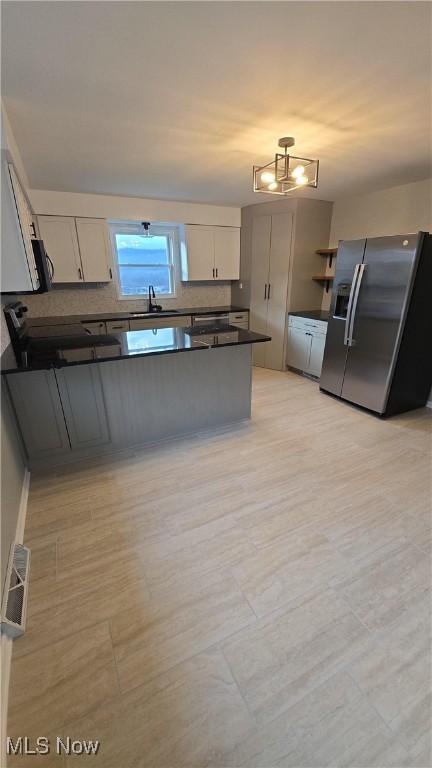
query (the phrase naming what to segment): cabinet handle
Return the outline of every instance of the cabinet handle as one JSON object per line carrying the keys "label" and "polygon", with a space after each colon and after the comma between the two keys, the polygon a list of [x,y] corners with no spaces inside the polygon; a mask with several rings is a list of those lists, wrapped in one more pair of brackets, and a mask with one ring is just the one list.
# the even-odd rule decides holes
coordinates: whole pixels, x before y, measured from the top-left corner
{"label": "cabinet handle", "polygon": [[265,301],[267,298],[267,284],[265,284],[264,297]]}
{"label": "cabinet handle", "polygon": [[112,278],[112,270],[113,269],[109,268],[109,274],[111,280]]}
{"label": "cabinet handle", "polygon": [[83,279],[82,275],[82,271],[81,268],[78,268],[79,279],[81,280]]}
{"label": "cabinet handle", "polygon": [[218,278],[218,268],[216,268],[216,278]]}
{"label": "cabinet handle", "polygon": [[212,271],[213,275],[213,279],[215,279],[215,271],[214,267]]}
{"label": "cabinet handle", "polygon": [[271,284],[268,284],[268,293],[267,297],[269,301],[270,299],[270,294],[271,288]]}

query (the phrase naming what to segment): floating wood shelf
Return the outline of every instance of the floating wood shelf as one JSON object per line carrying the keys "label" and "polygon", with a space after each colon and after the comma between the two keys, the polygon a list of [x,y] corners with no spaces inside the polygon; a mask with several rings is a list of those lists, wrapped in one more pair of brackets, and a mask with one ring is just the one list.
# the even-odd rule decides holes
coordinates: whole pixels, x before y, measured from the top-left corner
{"label": "floating wood shelf", "polygon": [[336,257],[338,248],[327,248],[325,249],[320,249],[316,250],[316,254],[328,258],[328,267],[331,268],[332,266],[333,258]]}
{"label": "floating wood shelf", "polygon": [[326,293],[328,293],[329,289],[330,289],[330,285],[334,278],[334,276],[330,275],[315,275],[311,277],[314,281],[326,283],[325,284]]}

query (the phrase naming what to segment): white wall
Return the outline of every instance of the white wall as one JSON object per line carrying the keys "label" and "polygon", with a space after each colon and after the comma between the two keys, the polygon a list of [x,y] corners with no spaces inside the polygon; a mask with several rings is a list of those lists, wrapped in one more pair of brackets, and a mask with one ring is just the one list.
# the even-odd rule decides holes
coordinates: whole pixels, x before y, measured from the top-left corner
{"label": "white wall", "polygon": [[74,193],[39,190],[29,190],[29,196],[34,212],[38,214],[64,215],[140,221],[144,220],[198,224],[230,226],[241,226],[241,209],[238,207],[220,206],[143,198],[113,196],[107,195]]}
{"label": "white wall", "polygon": [[415,232],[421,230],[432,231],[432,178],[375,192],[360,196],[346,197],[334,202],[329,247],[336,247],[340,239],[359,239],[363,237],[382,236]]}
{"label": "white wall", "polygon": [[[359,196],[346,197],[334,202],[329,247],[337,247],[339,240],[391,235],[415,232],[422,230],[432,232],[432,178]],[[327,310],[330,304],[331,292],[323,294],[322,309]],[[331,270],[325,270],[329,274],[334,274],[335,261]]]}

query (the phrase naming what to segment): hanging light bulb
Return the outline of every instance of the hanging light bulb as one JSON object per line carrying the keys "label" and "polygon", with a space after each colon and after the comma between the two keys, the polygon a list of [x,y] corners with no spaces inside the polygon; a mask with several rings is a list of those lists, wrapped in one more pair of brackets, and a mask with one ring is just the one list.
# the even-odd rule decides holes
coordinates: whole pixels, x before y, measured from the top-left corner
{"label": "hanging light bulb", "polygon": [[302,185],[308,184],[309,180],[307,176],[303,174],[298,176],[297,175],[296,180],[297,184]]}
{"label": "hanging light bulb", "polygon": [[278,187],[278,186],[277,182],[273,181],[272,183],[268,184],[268,189],[272,191],[276,190]]}
{"label": "hanging light bulb", "polygon": [[275,177],[274,173],[267,171],[266,171],[261,174],[261,178],[262,182],[270,184],[272,182],[274,182]]}
{"label": "hanging light bulb", "polygon": [[295,167],[291,173],[291,177],[298,179],[299,177],[304,176],[305,171],[305,167],[303,165],[299,165]]}

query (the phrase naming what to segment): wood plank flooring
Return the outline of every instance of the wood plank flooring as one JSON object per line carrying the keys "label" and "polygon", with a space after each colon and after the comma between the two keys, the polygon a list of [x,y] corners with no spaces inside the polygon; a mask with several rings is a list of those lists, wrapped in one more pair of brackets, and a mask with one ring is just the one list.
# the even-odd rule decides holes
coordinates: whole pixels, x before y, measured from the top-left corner
{"label": "wood plank flooring", "polygon": [[47,473],[32,477],[25,542],[32,548],[32,572],[27,633],[14,643],[8,730],[11,737],[44,735],[101,740],[98,756],[10,757],[11,766],[102,766],[106,768],[248,768],[397,767],[426,768],[430,766],[431,504],[431,413],[426,409],[383,421],[320,393],[315,383],[294,374],[254,370],[252,421],[230,428]]}

